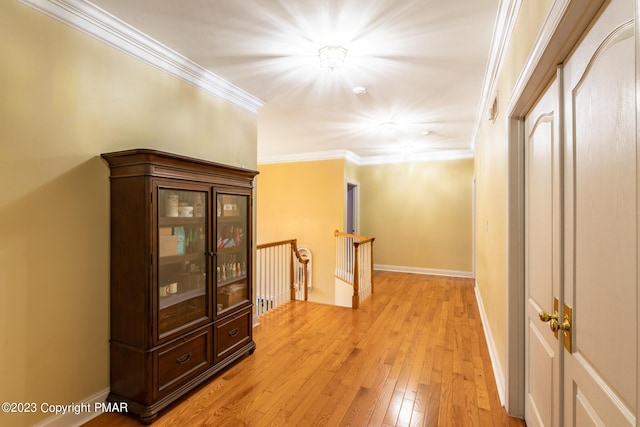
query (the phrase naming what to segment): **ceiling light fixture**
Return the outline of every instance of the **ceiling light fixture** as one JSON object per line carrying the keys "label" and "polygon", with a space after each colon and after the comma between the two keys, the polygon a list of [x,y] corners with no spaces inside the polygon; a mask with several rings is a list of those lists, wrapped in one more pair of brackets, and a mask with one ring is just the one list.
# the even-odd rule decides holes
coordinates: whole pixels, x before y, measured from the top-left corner
{"label": "ceiling light fixture", "polygon": [[366,87],[358,86],[353,88],[353,93],[357,95],[362,95],[367,93]]}
{"label": "ceiling light fixture", "polygon": [[325,67],[328,68],[332,71],[343,64],[347,53],[347,49],[342,46],[325,46],[321,48],[320,47],[318,57],[319,55],[320,63],[321,67]]}
{"label": "ceiling light fixture", "polygon": [[392,121],[387,121],[389,122],[384,122],[380,123],[381,128],[385,131],[387,132],[391,132],[395,130],[396,128],[396,123]]}

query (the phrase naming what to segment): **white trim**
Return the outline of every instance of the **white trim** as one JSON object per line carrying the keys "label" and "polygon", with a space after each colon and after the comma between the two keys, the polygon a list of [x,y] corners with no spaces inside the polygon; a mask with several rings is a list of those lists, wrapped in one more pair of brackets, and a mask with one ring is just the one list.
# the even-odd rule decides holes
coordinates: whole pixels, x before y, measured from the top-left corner
{"label": "white trim", "polygon": [[293,154],[270,156],[261,156],[258,153],[258,164],[270,164],[289,163],[343,159],[350,161],[358,165],[371,165],[397,163],[429,161],[465,159],[474,158],[474,152],[471,150],[444,150],[435,152],[423,153],[413,153],[408,156],[403,154],[386,156],[373,156],[361,157],[349,150],[343,149],[333,150]]}
{"label": "white trim", "polygon": [[429,161],[467,159],[474,158],[475,154],[473,150],[469,149],[462,149],[458,150],[442,150],[429,152],[401,154],[382,156],[373,156],[361,157],[360,164],[363,165],[372,165],[398,163],[407,163]]}
{"label": "white trim", "polygon": [[[75,407],[78,413],[72,412],[52,416],[39,423],[35,424],[35,427],[74,427],[83,425],[92,419],[104,413],[100,411],[95,411],[95,403],[104,403],[111,389],[108,388],[78,402],[73,402],[68,405],[79,405]],[[89,410],[84,411],[85,408]]]}
{"label": "white trim", "polygon": [[214,74],[103,10],[84,0],[20,0],[21,2],[42,12],[113,47],[188,83],[204,91],[222,99],[256,116],[258,110],[264,103],[259,99]]}
{"label": "white trim", "polygon": [[525,278],[524,193],[524,120],[512,118],[507,121],[507,130],[508,146],[505,158],[507,163],[506,168],[507,179],[506,188],[507,195],[506,202],[506,243],[507,255],[505,264],[506,272],[506,326],[505,330],[506,344],[506,381],[505,385],[506,397],[505,407],[511,416],[524,417],[525,397],[525,311],[524,302],[526,297],[524,282]]}
{"label": "white trim", "polygon": [[[517,102],[521,99],[526,88],[538,66],[542,61],[543,56],[549,46],[551,41],[559,26],[563,17],[567,10],[570,0],[556,0],[553,5],[547,17],[534,46],[531,51],[529,56],[526,61],[511,94],[506,110],[509,114],[513,114],[516,108]],[[553,64],[554,70],[558,64]]]}
{"label": "white trim", "polygon": [[270,156],[262,156],[258,155],[258,164],[267,164],[290,163],[316,161],[343,159],[351,161],[359,165],[361,164],[361,158],[349,150],[343,149],[338,150],[333,150],[282,155]]}
{"label": "white trim", "polygon": [[491,361],[498,393],[500,402],[503,407],[505,406],[505,378],[503,369],[499,362],[497,347],[493,338],[484,307],[481,295],[477,285],[474,288],[478,307],[489,353]]}
{"label": "white trim", "polygon": [[[359,234],[360,222],[360,186],[359,182],[345,177],[345,182],[344,186],[345,190],[344,200],[345,212],[345,223],[344,230],[348,233],[355,234]],[[348,230],[348,194],[349,186],[353,186],[353,226],[354,224],[353,230]]]}
{"label": "white trim", "polygon": [[420,274],[441,276],[452,277],[469,278],[473,278],[473,272],[436,269],[425,268],[405,266],[384,265],[378,264],[374,264],[374,270],[397,272],[411,273]]}
{"label": "white trim", "polygon": [[471,144],[472,149],[474,149],[483,120],[487,117],[486,115],[495,98],[496,88],[507,50],[522,0],[500,0],[497,17],[495,23],[489,58],[486,69],[478,112]]}

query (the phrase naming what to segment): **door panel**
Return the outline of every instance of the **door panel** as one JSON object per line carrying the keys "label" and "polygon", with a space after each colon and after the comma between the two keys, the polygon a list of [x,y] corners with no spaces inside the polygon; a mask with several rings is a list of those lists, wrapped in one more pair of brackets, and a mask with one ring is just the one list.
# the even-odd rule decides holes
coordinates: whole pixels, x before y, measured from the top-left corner
{"label": "door panel", "polygon": [[530,374],[528,384],[529,413],[527,426],[549,426],[553,425],[553,405],[554,393],[549,391],[557,389],[558,383],[556,363],[557,358],[556,356],[557,352],[556,348],[549,346],[546,339],[540,332],[537,324],[534,319],[529,325],[530,328],[528,345],[530,350],[530,356],[531,360],[529,370]]}
{"label": "door panel", "polygon": [[633,18],[633,2],[629,0],[612,0],[564,66],[564,105],[567,153],[565,167],[566,175],[564,279],[564,301],[573,308],[573,353],[564,358],[564,425],[595,425],[636,426],[637,338],[637,224],[637,192],[635,82],[635,48]]}
{"label": "door panel", "polygon": [[529,357],[525,367],[526,371],[525,382],[526,392],[525,415],[528,426],[556,426],[559,421],[559,384],[560,350],[558,342],[546,323],[540,321],[539,314],[542,310],[553,313],[554,297],[559,297],[561,275],[557,258],[560,250],[560,210],[558,204],[560,200],[560,150],[557,120],[558,104],[558,84],[553,82],[525,120],[526,135],[525,146],[525,174],[526,196],[525,200],[526,254],[526,335],[525,343]]}

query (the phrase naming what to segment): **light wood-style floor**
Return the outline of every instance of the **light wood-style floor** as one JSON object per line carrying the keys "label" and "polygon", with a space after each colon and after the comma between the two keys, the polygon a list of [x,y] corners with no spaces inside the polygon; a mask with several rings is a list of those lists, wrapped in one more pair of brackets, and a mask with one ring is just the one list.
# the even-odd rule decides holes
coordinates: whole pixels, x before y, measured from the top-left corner
{"label": "light wood-style floor", "polygon": [[[509,417],[500,405],[474,293],[473,280],[388,272],[375,272],[375,294],[361,305],[360,310],[294,301],[263,316],[253,333],[257,348],[254,354],[246,357],[182,400],[161,413],[154,426],[377,426],[525,426],[524,422]],[[104,414],[85,425],[90,426],[135,426],[138,422],[133,418],[117,414]]]}

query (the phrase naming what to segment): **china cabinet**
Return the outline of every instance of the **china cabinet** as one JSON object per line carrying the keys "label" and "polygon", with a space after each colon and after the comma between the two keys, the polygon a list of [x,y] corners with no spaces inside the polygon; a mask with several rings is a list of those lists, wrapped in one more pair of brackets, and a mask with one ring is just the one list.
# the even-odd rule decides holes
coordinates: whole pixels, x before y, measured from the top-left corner
{"label": "china cabinet", "polygon": [[110,166],[111,220],[111,282],[110,401],[128,402],[128,409],[146,422],[152,421],[159,411],[231,363],[255,349],[252,333],[252,182],[257,172],[153,150],[137,149],[101,154]]}

